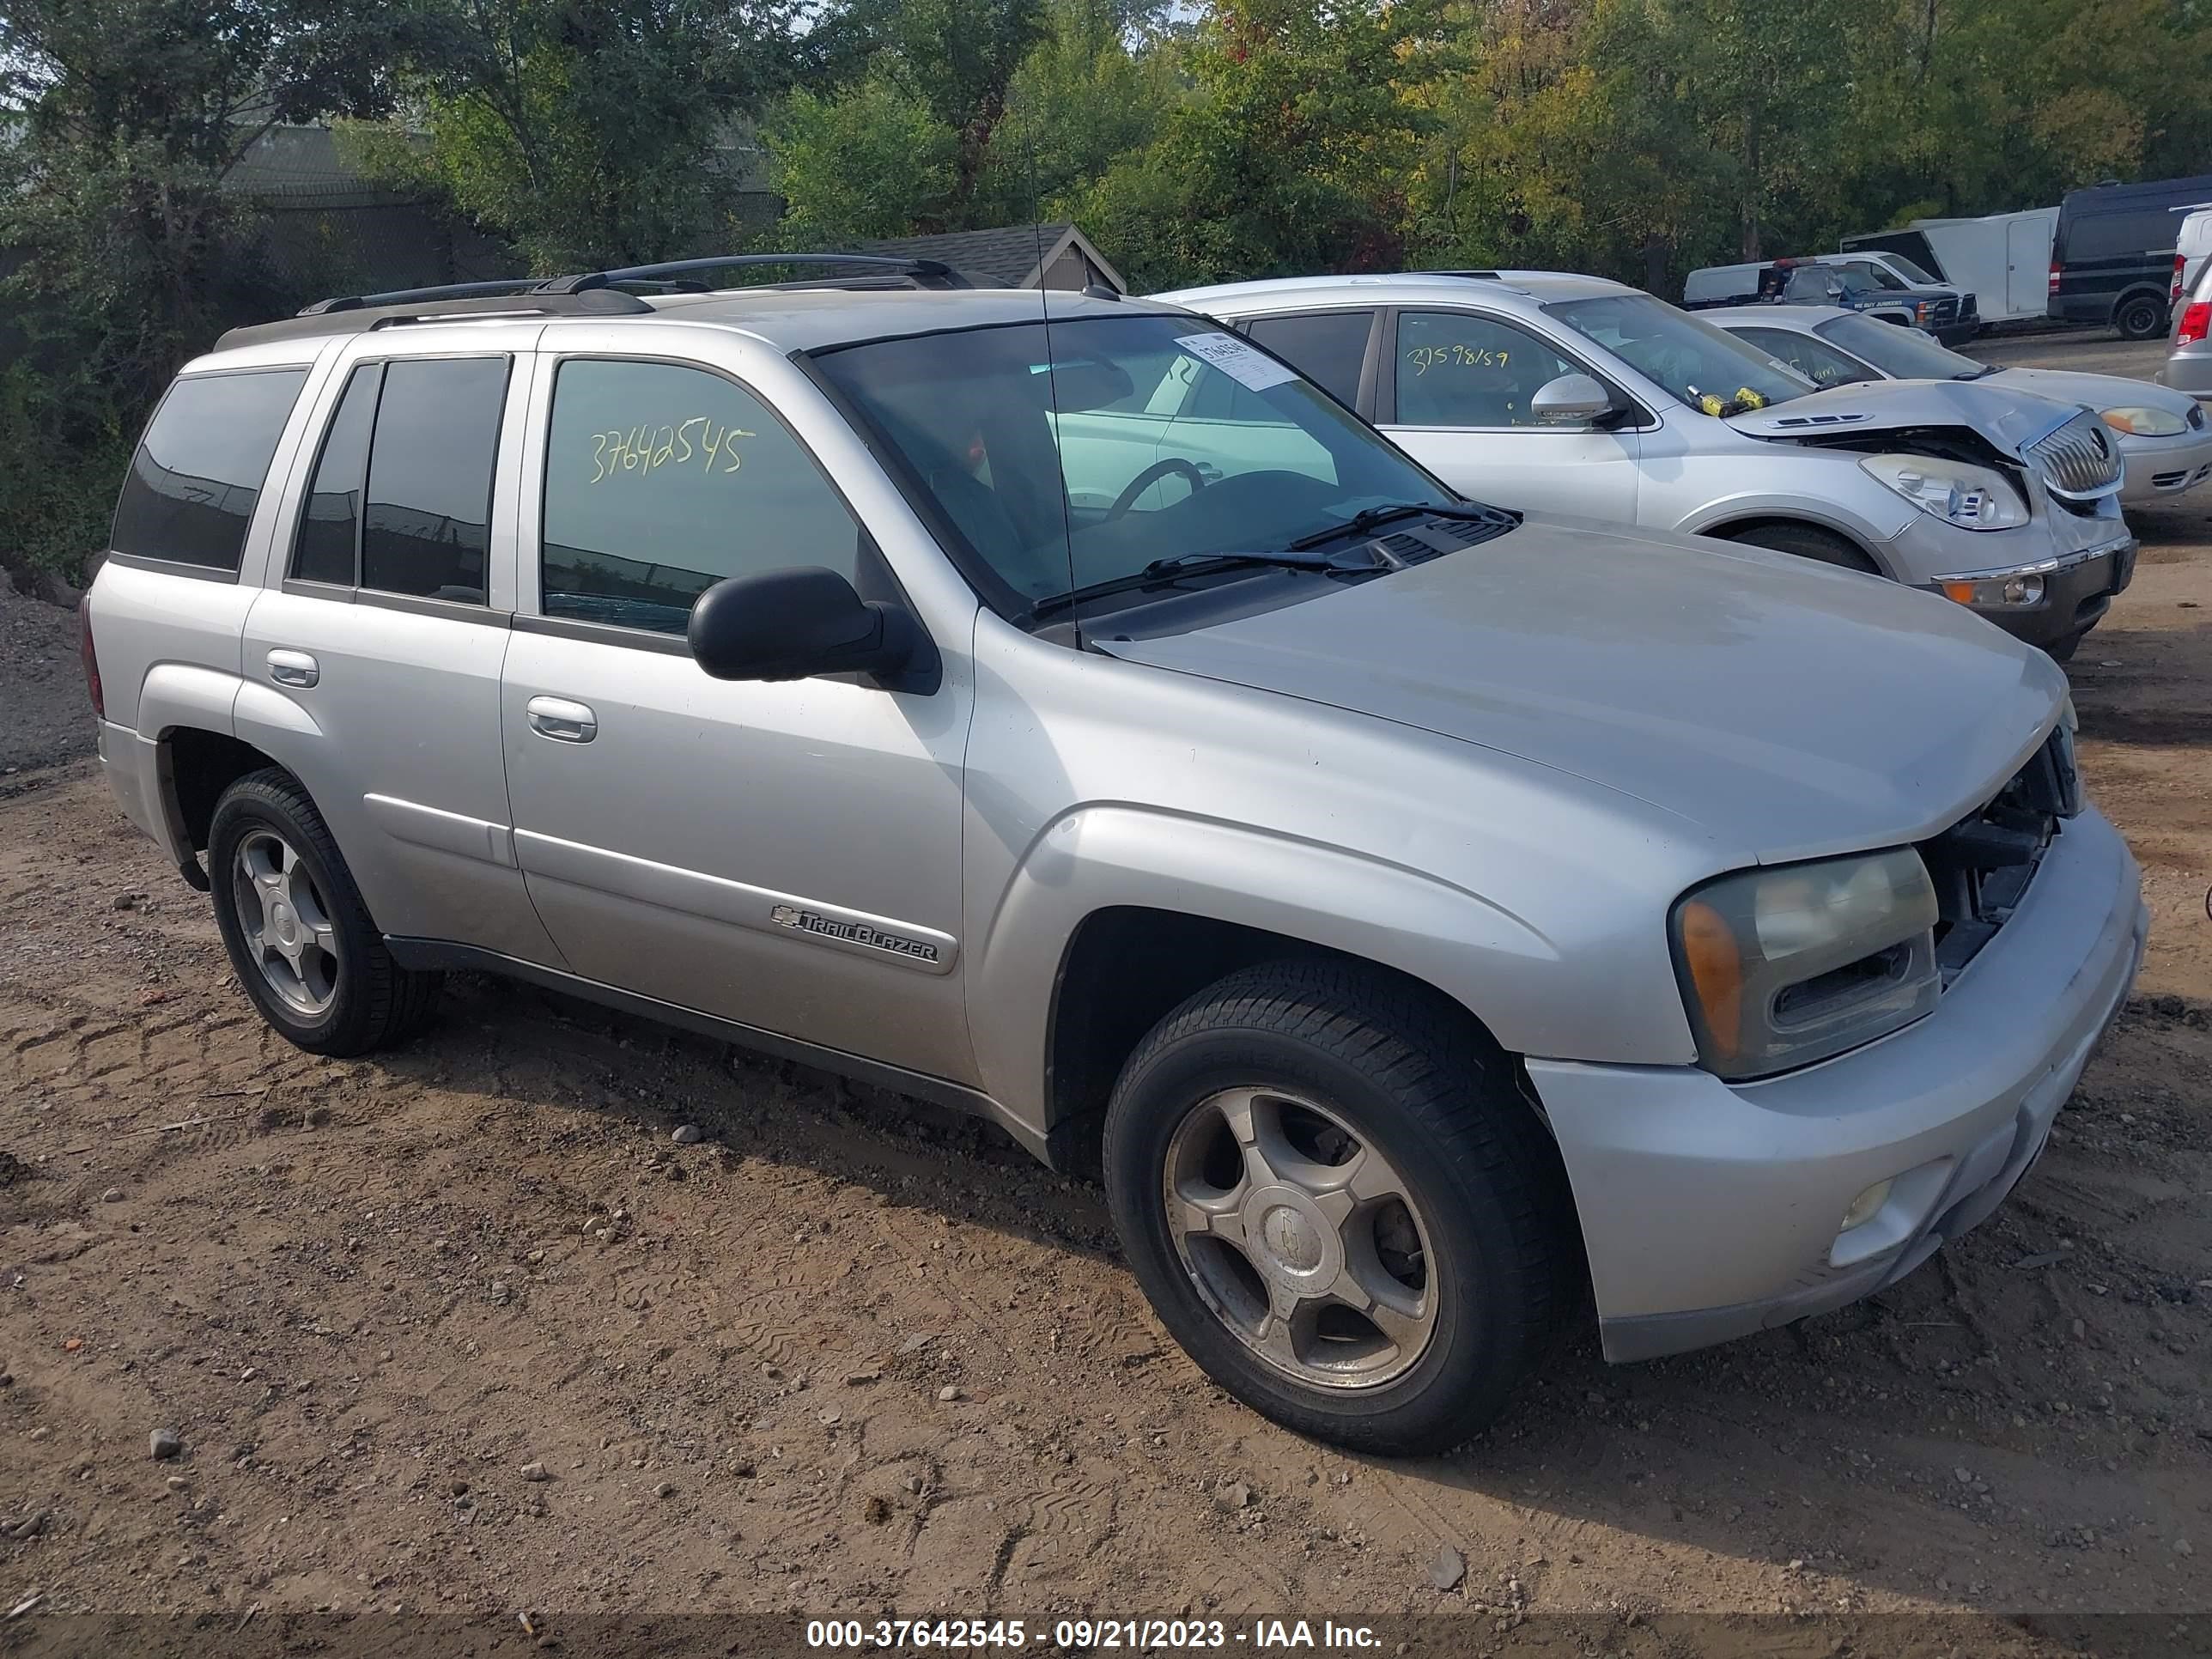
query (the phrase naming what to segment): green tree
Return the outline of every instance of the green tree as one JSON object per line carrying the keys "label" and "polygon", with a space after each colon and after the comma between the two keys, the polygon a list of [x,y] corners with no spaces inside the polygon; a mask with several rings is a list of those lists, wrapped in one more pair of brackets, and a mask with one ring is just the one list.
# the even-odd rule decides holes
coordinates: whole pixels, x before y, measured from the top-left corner
{"label": "green tree", "polygon": [[820,72],[833,82],[853,83],[874,72],[886,56],[896,60],[902,82],[923,100],[939,121],[957,134],[955,204],[964,205],[975,197],[993,134],[1005,112],[1008,88],[1023,59],[1044,31],[1042,0],[846,0],[817,22],[810,40],[810,57]]}
{"label": "green tree", "polygon": [[1053,0],[1044,36],[1020,64],[1009,84],[1004,116],[994,131],[985,159],[976,216],[1004,223],[1066,211],[1075,194],[1096,181],[1111,165],[1151,143],[1183,92],[1173,52],[1152,32],[1152,13],[1115,0]]}
{"label": "green tree", "polygon": [[1348,0],[1218,0],[1202,21],[1189,55],[1197,97],[1170,114],[1157,143],[1115,165],[1076,204],[1082,222],[1127,275],[1144,288],[1297,271],[1389,267],[1401,260],[1407,204],[1403,185],[1425,117],[1399,95],[1401,50],[1426,15],[1413,4],[1379,8]]}
{"label": "green tree", "polygon": [[373,113],[390,106],[386,67],[410,23],[406,13],[312,0],[10,0],[0,27],[0,245],[21,249],[23,260],[0,293],[22,343],[0,380],[0,556],[15,567],[74,571],[100,541],[125,453],[153,399],[180,362],[228,323],[266,314],[275,293],[253,259],[257,216],[224,180],[270,127],[337,109]]}
{"label": "green tree", "polygon": [[787,200],[786,216],[775,235],[786,246],[835,248],[860,240],[940,228],[957,188],[958,144],[957,135],[902,78],[896,63],[885,58],[856,84],[825,96],[800,89],[787,99],[764,131],[776,187]]}
{"label": "green tree", "polygon": [[782,0],[436,0],[409,58],[407,81],[415,121],[346,131],[348,148],[357,161],[384,179],[430,185],[521,248],[535,269],[546,271],[640,262],[724,241],[738,178],[732,159],[744,117],[781,82],[789,66],[791,7]]}

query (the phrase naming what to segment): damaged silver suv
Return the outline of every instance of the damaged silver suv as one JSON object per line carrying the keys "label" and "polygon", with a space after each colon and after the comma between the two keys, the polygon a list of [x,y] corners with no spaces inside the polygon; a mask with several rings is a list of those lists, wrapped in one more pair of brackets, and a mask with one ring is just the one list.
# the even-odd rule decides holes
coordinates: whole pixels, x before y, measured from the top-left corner
{"label": "damaged silver suv", "polygon": [[2026,1171],[2137,966],[2145,924],[2134,861],[2076,784],[2066,684],[2051,662],[1943,599],[1759,549],[1536,520],[1462,499],[1265,349],[1185,311],[1094,296],[963,290],[920,265],[862,278],[716,292],[690,266],[595,274],[495,296],[376,295],[231,335],[176,379],[139,447],[84,618],[104,765],[125,811],[204,890],[242,988],[272,1028],[310,1052],[355,1054],[403,1040],[430,1015],[442,969],[489,969],[983,1114],[1056,1168],[1100,1172],[1133,1271],[1167,1327],[1218,1382],[1280,1422],[1376,1452],[1443,1448],[1483,1427],[1587,1292],[1613,1359],[1688,1349],[1833,1308],[1898,1279],[1990,1212]]}
{"label": "damaged silver suv", "polygon": [[1948,381],[1889,381],[1820,391],[1795,368],[1695,315],[1613,281],[1559,272],[1511,270],[1283,279],[1232,284],[1159,296],[1226,322],[1306,370],[1456,489],[1510,507],[1600,519],[1763,546],[1938,592],[2065,660],[2131,579],[2136,548],[2118,501],[2124,475],[2115,434],[2083,406],[2001,386]]}

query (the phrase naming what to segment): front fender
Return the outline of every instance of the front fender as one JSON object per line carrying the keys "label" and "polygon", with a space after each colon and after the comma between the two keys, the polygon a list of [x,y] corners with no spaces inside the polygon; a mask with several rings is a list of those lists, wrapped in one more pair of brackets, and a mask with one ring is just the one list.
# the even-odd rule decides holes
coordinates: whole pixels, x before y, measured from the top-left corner
{"label": "front fender", "polygon": [[[1224,822],[1118,804],[1077,808],[1044,830],[1014,872],[973,964],[972,1008],[989,1011],[971,1021],[981,1080],[990,1095],[1042,1135],[1049,1127],[1048,1051],[1056,984],[1069,943],[1088,915],[1109,908],[1137,906],[1240,925],[1375,962],[1430,983],[1475,1012],[1509,1049],[1553,1053],[1572,1046],[1573,1007],[1562,1006],[1562,948],[1537,927],[1477,894],[1389,861]],[[1655,1030],[1628,1034],[1647,1053],[1692,1053],[1687,1026],[1676,1005],[1672,1016],[1647,1015]]]}
{"label": "front fender", "polygon": [[[1680,534],[1710,534],[1717,528],[1755,520],[1789,520],[1819,526],[1846,538],[1890,574],[1881,548],[1907,528],[1917,510],[1899,498],[1897,513],[1862,512],[1809,489],[1800,492],[1769,488],[1737,490],[1701,504],[1669,527]],[[1857,477],[1876,490],[1882,488],[1861,473]],[[1791,446],[1777,445],[1785,458]]]}

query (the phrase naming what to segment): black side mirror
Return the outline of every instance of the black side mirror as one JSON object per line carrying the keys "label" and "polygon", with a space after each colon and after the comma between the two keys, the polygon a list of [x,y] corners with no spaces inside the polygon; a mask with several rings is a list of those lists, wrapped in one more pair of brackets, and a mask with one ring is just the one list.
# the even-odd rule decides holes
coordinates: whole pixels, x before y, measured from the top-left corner
{"label": "black side mirror", "polygon": [[921,654],[921,630],[908,613],[896,605],[864,601],[843,575],[817,566],[772,570],[726,579],[702,593],[690,612],[686,635],[692,656],[706,673],[719,679],[779,681],[847,672],[872,674],[895,690],[927,689],[898,682]]}

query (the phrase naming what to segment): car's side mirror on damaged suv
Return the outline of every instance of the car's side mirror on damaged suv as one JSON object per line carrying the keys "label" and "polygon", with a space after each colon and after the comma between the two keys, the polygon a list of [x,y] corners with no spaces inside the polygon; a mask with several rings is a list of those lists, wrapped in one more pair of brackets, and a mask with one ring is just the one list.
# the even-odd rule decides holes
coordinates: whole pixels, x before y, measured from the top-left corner
{"label": "car's side mirror on damaged suv", "polygon": [[824,568],[799,566],[728,578],[708,589],[693,605],[686,632],[691,655],[706,673],[718,679],[778,681],[848,672],[869,674],[896,690],[933,690],[936,674],[928,672],[929,685],[914,684],[917,671],[935,666],[924,634],[914,618],[899,605],[864,600],[844,576]]}

